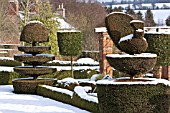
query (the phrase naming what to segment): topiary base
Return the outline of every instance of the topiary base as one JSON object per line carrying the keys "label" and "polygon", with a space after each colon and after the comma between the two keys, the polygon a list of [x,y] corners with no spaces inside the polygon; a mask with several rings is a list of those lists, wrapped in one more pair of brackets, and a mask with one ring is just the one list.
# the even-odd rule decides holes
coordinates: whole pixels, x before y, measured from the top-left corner
{"label": "topiary base", "polygon": [[20,78],[18,79],[14,79],[12,82],[14,90],[14,93],[23,94],[36,94],[37,92],[37,88],[39,84],[46,85],[50,85],[52,86],[55,82],[55,80],[53,79],[39,79],[35,80],[27,78]]}
{"label": "topiary base", "polygon": [[170,113],[170,82],[166,80],[160,79],[148,79],[150,78],[144,79],[140,78],[141,81],[138,80],[129,82],[129,80],[122,80],[122,79],[111,81],[101,80],[97,82],[97,91],[99,103],[100,112],[103,113]]}

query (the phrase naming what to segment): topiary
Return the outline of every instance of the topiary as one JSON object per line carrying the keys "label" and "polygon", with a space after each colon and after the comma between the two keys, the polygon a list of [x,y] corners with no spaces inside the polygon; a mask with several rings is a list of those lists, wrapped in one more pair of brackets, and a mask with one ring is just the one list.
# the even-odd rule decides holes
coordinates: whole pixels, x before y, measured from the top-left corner
{"label": "topiary", "polygon": [[70,56],[71,58],[70,57],[71,61],[71,74],[74,79],[73,70],[73,65],[72,60],[73,62],[73,56],[80,55],[82,51],[82,33],[80,32],[58,32],[57,34],[58,38],[59,50],[60,54],[66,56]]}
{"label": "topiary", "polygon": [[114,43],[118,48],[119,50],[119,46],[118,43],[120,39],[121,38],[125,36],[133,33],[133,29],[131,25],[130,26],[130,22],[133,20],[132,16],[128,15],[124,13],[116,12],[110,14],[106,17],[105,22],[106,26],[108,34],[109,34]]}
{"label": "topiary", "polygon": [[42,23],[38,21],[30,21],[23,29],[21,33],[20,40],[21,41],[23,41],[29,43],[44,42],[48,42],[49,40],[48,35],[48,31]]}

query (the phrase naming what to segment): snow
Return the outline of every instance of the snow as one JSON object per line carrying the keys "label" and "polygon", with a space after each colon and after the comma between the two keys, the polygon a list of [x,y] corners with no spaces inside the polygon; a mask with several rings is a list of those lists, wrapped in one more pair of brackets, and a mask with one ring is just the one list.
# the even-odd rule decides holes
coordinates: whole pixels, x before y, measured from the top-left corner
{"label": "snow", "polygon": [[73,96],[73,92],[69,90],[61,88],[49,86],[47,85],[42,85],[42,87],[49,89],[53,91],[59,92],[65,94],[70,95],[72,97]]}
{"label": "snow", "polygon": [[138,22],[141,23],[145,23],[143,21],[139,20],[133,20],[129,23],[134,23]]}
{"label": "snow", "polygon": [[152,53],[146,53],[136,54],[132,55],[124,53],[125,54],[107,54],[106,57],[119,58],[132,57],[132,58],[136,57],[140,58],[141,57],[157,57],[157,55]]}
{"label": "snow", "polygon": [[92,77],[90,79],[90,81],[96,81],[96,79],[99,75],[100,77],[100,74],[96,74],[92,75]]}
{"label": "snow", "polygon": [[77,86],[74,88],[74,90],[76,93],[77,95],[78,93],[78,97],[79,96],[83,99],[97,103],[98,103],[98,98],[97,98],[93,96],[88,95],[86,92],[92,89],[90,88],[92,87],[89,87],[85,86],[87,87]]}
{"label": "snow", "polygon": [[30,21],[25,24],[29,24],[34,23],[41,24],[43,25],[43,23],[39,21],[35,20],[31,21]]}
{"label": "snow", "polygon": [[[73,61],[73,64],[87,64],[85,65],[90,64],[91,66],[91,64],[95,65],[99,65],[99,62],[95,61],[91,58],[81,58],[76,61]],[[54,60],[47,63],[54,63],[52,62],[56,63],[59,62],[57,63],[64,64],[69,64],[72,62],[70,61],[62,61],[58,60]]]}
{"label": "snow", "polygon": [[70,78],[65,78],[61,80],[58,80],[58,83],[63,84],[65,85],[63,86],[69,86],[71,84],[79,84],[77,80],[74,79],[69,77]]}
{"label": "snow", "polygon": [[88,58],[82,58],[78,59],[76,63],[83,64],[95,64],[99,65],[99,62],[92,60],[94,59]]}
{"label": "snow", "polygon": [[15,71],[12,69],[15,67],[10,67],[0,66],[0,71],[11,72]]}
{"label": "snow", "polygon": [[1,60],[14,60],[14,58],[10,57],[0,57]]}
{"label": "snow", "polygon": [[62,103],[48,98],[40,97],[42,96],[33,95],[19,94],[15,94],[13,93],[13,89],[12,85],[2,86],[1,84],[0,89],[0,113],[90,113],[90,112],[80,109],[76,107],[70,106],[72,105]]}
{"label": "snow", "polygon": [[126,36],[121,38],[118,43],[120,43],[126,40],[131,40],[133,38],[133,34],[130,34]]}
{"label": "snow", "polygon": [[129,79],[129,77],[121,77],[123,78],[118,78],[110,80],[101,80],[97,81],[96,85],[97,84],[107,84],[105,85],[110,84],[115,84],[113,85],[120,84],[126,84],[130,85],[139,84],[151,84],[156,85],[160,83],[163,84],[170,86],[170,81],[164,79],[150,78],[134,78],[137,79],[149,80],[150,81],[141,82],[143,81],[129,82],[112,82],[114,81],[122,79]]}

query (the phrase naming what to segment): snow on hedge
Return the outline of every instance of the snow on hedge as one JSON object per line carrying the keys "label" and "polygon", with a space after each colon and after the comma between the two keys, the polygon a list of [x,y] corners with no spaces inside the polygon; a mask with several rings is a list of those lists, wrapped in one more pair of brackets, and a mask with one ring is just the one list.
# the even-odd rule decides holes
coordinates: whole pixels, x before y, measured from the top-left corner
{"label": "snow on hedge", "polygon": [[87,92],[92,89],[90,88],[92,87],[85,86],[87,87],[77,86],[74,88],[74,92],[76,92],[76,93],[80,98],[93,102],[98,103],[98,98],[94,96],[91,96],[86,93]]}
{"label": "snow on hedge", "polygon": [[[110,80],[101,80],[97,81],[96,85],[97,84],[107,84],[105,85],[110,84],[115,84],[113,85],[120,84],[126,84],[130,85],[139,84],[151,84],[156,85],[160,83],[163,84],[170,86],[170,81],[164,79],[150,78],[134,78],[136,79],[147,80],[149,80],[144,82],[142,81],[127,82],[118,82],[115,80],[131,79],[128,77],[120,77],[122,78],[117,78]],[[112,82],[115,81],[117,82]]]}
{"label": "snow on hedge", "polygon": [[42,85],[42,87],[49,89],[52,91],[60,92],[61,93],[69,95],[72,97],[73,96],[73,92],[69,90],[61,88],[49,86],[47,85]]}

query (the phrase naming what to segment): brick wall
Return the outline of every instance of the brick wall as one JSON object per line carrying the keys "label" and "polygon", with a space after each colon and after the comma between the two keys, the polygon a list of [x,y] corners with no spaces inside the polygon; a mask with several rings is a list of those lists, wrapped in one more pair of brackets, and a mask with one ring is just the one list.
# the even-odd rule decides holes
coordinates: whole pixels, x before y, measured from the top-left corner
{"label": "brick wall", "polygon": [[110,74],[108,75],[112,76],[113,71],[111,66],[109,64],[106,58],[107,53],[108,54],[112,54],[113,50],[113,42],[109,36],[107,32],[102,32],[100,37],[99,40],[99,47],[100,61],[99,60],[100,68],[100,73],[104,74],[102,75]]}

